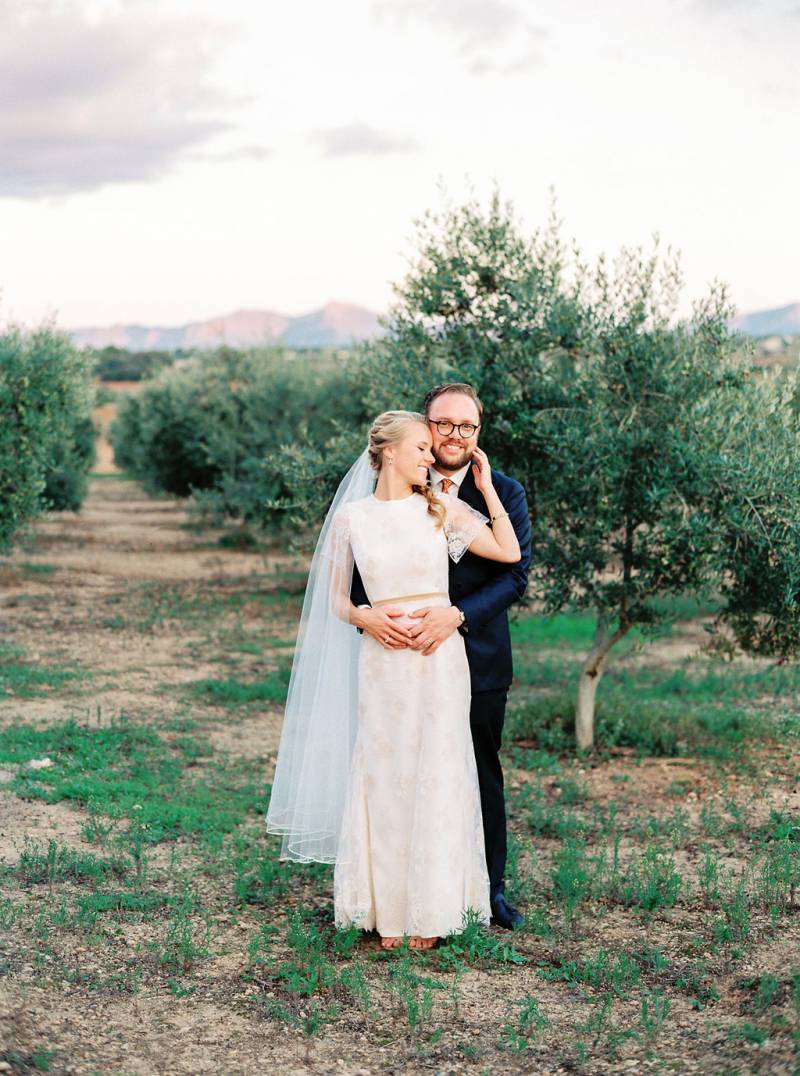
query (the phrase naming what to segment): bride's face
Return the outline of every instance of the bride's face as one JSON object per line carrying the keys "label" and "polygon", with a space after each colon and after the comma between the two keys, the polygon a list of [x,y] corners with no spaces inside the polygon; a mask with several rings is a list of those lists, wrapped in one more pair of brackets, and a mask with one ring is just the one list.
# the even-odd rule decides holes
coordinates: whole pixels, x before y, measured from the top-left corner
{"label": "bride's face", "polygon": [[432,451],[432,435],[427,426],[420,423],[412,423],[400,441],[385,451],[385,460],[392,459],[391,467],[396,476],[412,485],[417,484],[428,484],[428,469],[434,462]]}

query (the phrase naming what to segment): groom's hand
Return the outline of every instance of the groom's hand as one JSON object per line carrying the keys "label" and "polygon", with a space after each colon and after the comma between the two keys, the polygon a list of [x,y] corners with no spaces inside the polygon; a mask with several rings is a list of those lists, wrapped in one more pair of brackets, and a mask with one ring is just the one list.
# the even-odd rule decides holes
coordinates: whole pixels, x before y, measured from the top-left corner
{"label": "groom's hand", "polygon": [[419,619],[419,624],[409,629],[411,637],[410,644],[411,648],[420,652],[425,656],[432,654],[456,629],[461,621],[459,610],[453,606],[424,607],[413,611],[408,615],[415,619]]}
{"label": "groom's hand", "polygon": [[405,615],[405,609],[389,607],[358,609],[357,618],[353,622],[367,634],[371,635],[382,646],[386,649],[406,649],[410,643],[410,629],[406,626],[395,623],[393,619]]}

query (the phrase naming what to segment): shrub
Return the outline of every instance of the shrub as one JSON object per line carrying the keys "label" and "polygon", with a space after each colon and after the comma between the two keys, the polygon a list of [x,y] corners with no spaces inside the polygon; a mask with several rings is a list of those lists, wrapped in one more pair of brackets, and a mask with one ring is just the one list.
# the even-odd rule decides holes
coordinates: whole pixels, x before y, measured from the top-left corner
{"label": "shrub", "polygon": [[117,463],[153,490],[184,496],[195,494],[200,504],[217,516],[230,516],[267,527],[286,517],[277,511],[278,504],[290,505],[295,494],[287,474],[287,447],[296,443],[306,450],[320,449],[344,429],[351,428],[359,403],[350,390],[347,371],[334,359],[310,359],[273,350],[234,351],[224,349],[162,374],[123,402],[111,432]]}
{"label": "shrub", "polygon": [[92,393],[88,358],[76,350],[67,335],[48,325],[29,332],[13,326],[0,335],[0,549],[8,548],[17,529],[43,508],[78,508],[85,493],[87,472],[94,455],[94,433],[91,421]]}
{"label": "shrub", "polygon": [[147,378],[172,365],[177,356],[175,352],[157,350],[137,352],[132,352],[126,349],[113,346],[108,346],[91,352],[94,375],[102,381],[139,381]]}

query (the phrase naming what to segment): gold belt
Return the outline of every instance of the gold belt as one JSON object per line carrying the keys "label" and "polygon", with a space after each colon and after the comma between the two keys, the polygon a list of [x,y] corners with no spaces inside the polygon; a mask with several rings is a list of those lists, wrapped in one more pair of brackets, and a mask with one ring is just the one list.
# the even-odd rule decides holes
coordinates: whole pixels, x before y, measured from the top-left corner
{"label": "gold belt", "polygon": [[389,598],[372,602],[373,606],[388,604],[413,600],[418,600],[437,597],[450,597],[446,592],[429,592],[427,593],[421,593]]}

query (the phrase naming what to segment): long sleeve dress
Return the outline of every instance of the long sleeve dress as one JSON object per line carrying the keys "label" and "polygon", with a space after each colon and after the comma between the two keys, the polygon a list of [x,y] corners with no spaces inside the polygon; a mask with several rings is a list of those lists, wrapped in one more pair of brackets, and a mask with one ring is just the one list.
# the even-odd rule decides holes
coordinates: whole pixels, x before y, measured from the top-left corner
{"label": "long sleeve dress", "polygon": [[[490,921],[489,891],[476,764],[469,723],[470,675],[462,636],[456,631],[428,657],[412,649],[387,650],[365,633],[361,643],[358,672],[358,722],[334,876],[334,912],[337,925],[376,929],[383,936],[443,936],[462,928],[466,909],[472,908],[483,922]],[[414,493],[405,498],[385,501],[371,495],[342,507],[334,520],[335,543],[342,566],[348,553],[356,562],[372,607],[383,603],[411,610],[425,606],[448,605],[448,556],[457,562],[488,520],[462,501],[444,494],[447,517],[444,528],[438,527],[424,496]],[[419,623],[402,617],[401,624]]]}

